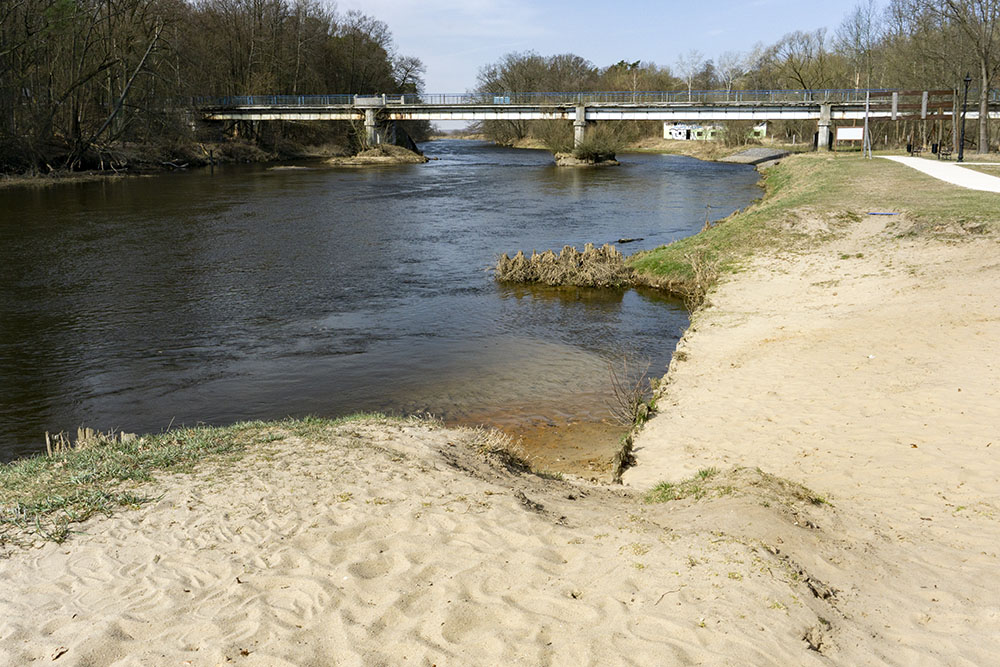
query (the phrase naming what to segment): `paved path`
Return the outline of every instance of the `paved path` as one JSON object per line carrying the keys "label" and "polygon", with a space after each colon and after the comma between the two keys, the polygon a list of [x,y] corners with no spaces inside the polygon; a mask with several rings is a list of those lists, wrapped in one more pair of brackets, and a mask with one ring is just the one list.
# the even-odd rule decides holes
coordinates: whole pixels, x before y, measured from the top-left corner
{"label": "paved path", "polygon": [[901,163],[918,170],[933,177],[951,184],[971,189],[996,193],[1000,193],[1000,178],[965,168],[954,163],[912,157],[892,156],[879,156],[886,159]]}
{"label": "paved path", "polygon": [[720,162],[727,162],[756,165],[777,160],[789,155],[790,153],[786,151],[763,147],[754,147],[721,159]]}

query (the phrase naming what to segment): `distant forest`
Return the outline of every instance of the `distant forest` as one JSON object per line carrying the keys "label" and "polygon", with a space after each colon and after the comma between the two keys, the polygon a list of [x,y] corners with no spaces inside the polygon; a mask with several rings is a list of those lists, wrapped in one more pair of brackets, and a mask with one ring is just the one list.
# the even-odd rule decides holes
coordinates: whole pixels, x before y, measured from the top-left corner
{"label": "distant forest", "polygon": [[[386,24],[360,12],[335,13],[316,0],[0,0],[0,170],[30,172],[114,165],[115,151],[127,146],[168,147],[200,139],[174,104],[194,95],[365,93],[421,93],[424,67],[419,59],[398,54]],[[760,44],[748,53],[727,52],[710,59],[695,51],[680,57],[673,68],[639,60],[599,67],[574,54],[543,56],[533,52],[513,53],[482,69],[476,86],[483,92],[605,90],[609,91],[790,88],[801,89],[886,87],[916,89],[959,88],[967,72],[973,76],[970,100],[983,106],[1000,67],[1000,0],[891,0],[883,11],[871,0],[864,0],[850,11],[833,35],[823,30],[790,33],[771,45]],[[352,141],[354,129],[347,124],[268,123],[245,127],[244,139],[273,146],[285,142]],[[509,142],[532,133],[532,125],[493,123],[483,127],[498,141]],[[988,121],[984,113],[977,132],[969,137],[984,152],[990,145]],[[428,126],[410,128],[419,134]]]}
{"label": "distant forest", "polygon": [[[113,165],[115,146],[138,144],[148,148],[193,140],[184,116],[173,111],[174,102],[195,95],[305,94],[348,92],[413,93],[421,90],[424,68],[419,59],[397,53],[387,24],[357,11],[337,14],[315,0],[0,0],[0,169],[26,171],[100,166],[106,160]],[[251,127],[252,140],[274,144],[283,141],[344,141],[353,129],[341,123],[311,124],[269,123]]]}

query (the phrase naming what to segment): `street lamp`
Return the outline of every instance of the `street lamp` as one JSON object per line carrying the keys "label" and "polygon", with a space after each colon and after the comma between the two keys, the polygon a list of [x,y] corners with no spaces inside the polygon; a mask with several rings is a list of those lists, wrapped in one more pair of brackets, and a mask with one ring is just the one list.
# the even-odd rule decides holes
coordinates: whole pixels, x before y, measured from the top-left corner
{"label": "street lamp", "polygon": [[959,150],[957,161],[962,163],[964,159],[965,129],[966,111],[969,86],[972,80],[971,75],[968,73],[964,79],[965,86],[964,91],[962,115],[962,119],[961,134]]}

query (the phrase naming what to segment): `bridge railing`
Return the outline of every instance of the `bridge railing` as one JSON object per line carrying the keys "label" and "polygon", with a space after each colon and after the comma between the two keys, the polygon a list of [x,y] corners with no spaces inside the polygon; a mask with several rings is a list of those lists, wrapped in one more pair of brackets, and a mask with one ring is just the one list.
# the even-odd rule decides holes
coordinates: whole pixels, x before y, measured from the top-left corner
{"label": "bridge railing", "polygon": [[207,108],[220,107],[224,108],[243,107],[303,106],[348,106],[353,105],[355,95],[347,94],[334,94],[330,95],[262,95],[240,96],[223,96],[219,97],[201,96],[191,98],[190,105],[196,108]]}
{"label": "bridge railing", "polygon": [[[823,89],[819,90],[748,90],[638,91],[540,92],[512,92],[385,95],[386,106],[418,104],[440,106],[503,105],[561,106],[576,104],[612,104],[757,103],[863,102],[867,91],[850,89]],[[368,100],[382,95],[333,94],[329,95],[265,95],[206,97],[190,97],[189,104],[195,108],[353,106],[356,97]],[[877,89],[869,92],[883,95],[893,91],[885,89]]]}
{"label": "bridge railing", "polygon": [[[385,105],[486,106],[524,105],[537,106],[563,106],[579,104],[654,105],[677,104],[738,104],[759,103],[764,104],[795,103],[863,103],[868,92],[874,100],[882,102],[897,91],[902,96],[913,92],[889,89],[841,89],[785,90],[758,90],[602,91],[572,92],[510,92],[431,94],[362,95],[344,94],[320,95],[264,95],[209,97],[196,97],[177,102],[177,106],[191,106],[195,108],[279,107],[307,107],[354,106],[357,98],[359,106],[371,106],[372,100],[383,98]],[[990,103],[1000,102],[1000,92],[994,89],[989,92]]]}
{"label": "bridge railing", "polygon": [[[525,105],[618,104],[748,103],[817,102],[864,102],[866,91],[850,89],[824,89],[820,90],[741,90],[623,91],[553,92],[507,92],[451,94],[442,95],[430,94],[407,96],[407,103],[417,103],[437,105],[459,104],[464,105],[482,104],[491,105],[521,104]],[[886,89],[877,89],[870,92],[883,94],[893,92]]]}

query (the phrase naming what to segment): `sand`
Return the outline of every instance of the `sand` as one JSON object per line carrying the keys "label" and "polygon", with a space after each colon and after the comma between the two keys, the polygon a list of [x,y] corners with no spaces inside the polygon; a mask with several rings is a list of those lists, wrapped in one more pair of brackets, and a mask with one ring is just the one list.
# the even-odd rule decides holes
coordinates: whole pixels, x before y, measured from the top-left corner
{"label": "sand", "polygon": [[[649,424],[636,443],[637,466],[626,473],[625,484],[639,488],[707,466],[755,466],[809,485],[855,519],[835,538],[855,546],[849,560],[821,551],[812,555],[827,583],[845,592],[839,608],[879,647],[892,651],[881,658],[896,664],[993,664],[1000,649],[1000,502],[1000,291],[1000,247],[995,236],[982,236],[955,226],[908,236],[909,220],[871,216],[813,251],[779,257],[764,257],[716,291],[678,347],[659,406],[662,413]],[[864,655],[841,645],[839,663],[856,664]]]}
{"label": "sand", "polygon": [[[354,665],[991,664],[1000,649],[1000,528],[997,517],[1000,381],[1000,243],[956,228],[896,238],[909,222],[873,216],[806,251],[761,259],[717,288],[681,343],[655,416],[637,440],[637,466],[627,471],[623,488],[523,474],[482,453],[486,435],[414,422],[370,422],[341,425],[310,441],[276,429],[273,442],[238,462],[206,462],[195,473],[162,477],[151,490],[158,499],[142,508],[88,521],[64,543],[7,549],[0,561],[0,664],[84,665]],[[661,479],[677,481],[709,466],[721,469],[680,501],[643,503],[643,492]],[[810,491],[768,473],[806,484]]]}
{"label": "sand", "polygon": [[[839,520],[832,509],[817,507],[751,472],[742,476],[760,485],[750,494],[728,494],[709,504],[644,505],[626,489],[585,485],[513,473],[478,454],[475,434],[415,424],[363,423],[338,428],[321,441],[303,442],[289,435],[236,465],[205,465],[194,475],[176,475],[159,482],[160,499],[146,508],[88,522],[65,543],[14,551],[0,562],[0,664],[142,665],[165,664],[330,665],[655,664],[716,662],[731,658],[756,662],[821,664],[802,638],[826,610],[789,558],[742,528],[747,516],[759,516],[773,541],[810,551],[820,534],[801,525]],[[701,518],[707,510],[714,518],[709,529]]]}

